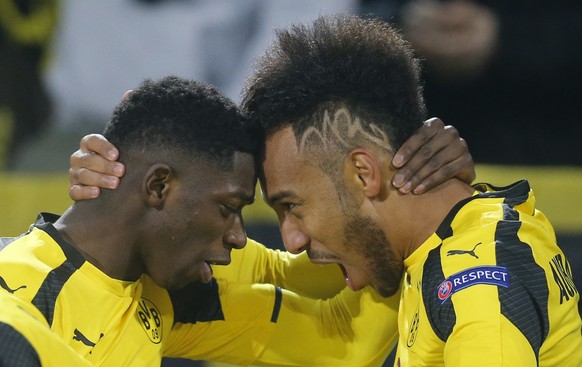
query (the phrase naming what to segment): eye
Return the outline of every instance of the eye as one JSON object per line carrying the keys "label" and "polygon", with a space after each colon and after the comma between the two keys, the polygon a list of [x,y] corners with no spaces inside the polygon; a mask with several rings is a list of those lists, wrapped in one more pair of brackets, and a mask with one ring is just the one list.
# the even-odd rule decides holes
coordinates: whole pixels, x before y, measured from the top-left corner
{"label": "eye", "polygon": [[242,208],[231,205],[232,204],[226,204],[224,203],[220,205],[220,210],[222,215],[226,217],[231,215],[232,214],[237,214],[240,212]]}
{"label": "eye", "polygon": [[284,211],[288,212],[292,212],[297,211],[298,207],[302,205],[300,202],[286,201],[285,202],[281,202],[280,205]]}
{"label": "eye", "polygon": [[232,214],[238,215],[242,215],[242,211],[244,207],[248,205],[250,203],[244,202],[239,202],[235,203],[224,203],[220,204],[220,209],[224,216],[228,216]]}

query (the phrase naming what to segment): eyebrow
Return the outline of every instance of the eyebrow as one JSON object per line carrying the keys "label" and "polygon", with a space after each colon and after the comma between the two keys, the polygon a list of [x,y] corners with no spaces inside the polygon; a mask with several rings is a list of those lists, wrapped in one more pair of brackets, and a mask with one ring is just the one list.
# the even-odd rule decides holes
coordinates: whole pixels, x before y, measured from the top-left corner
{"label": "eyebrow", "polygon": [[254,191],[252,195],[250,195],[250,196],[241,191],[235,191],[231,192],[226,196],[223,197],[232,200],[236,200],[240,201],[240,204],[245,205],[250,205],[255,202],[255,195]]}
{"label": "eyebrow", "polygon": [[293,191],[287,190],[289,191],[281,191],[267,197],[265,199],[268,205],[273,205],[284,199],[291,197],[295,197],[297,196]]}
{"label": "eyebrow", "polygon": [[247,205],[253,204],[255,200],[255,196],[254,194],[250,196],[247,195],[241,192],[236,192],[231,195],[231,197],[232,197],[240,200],[242,204]]}

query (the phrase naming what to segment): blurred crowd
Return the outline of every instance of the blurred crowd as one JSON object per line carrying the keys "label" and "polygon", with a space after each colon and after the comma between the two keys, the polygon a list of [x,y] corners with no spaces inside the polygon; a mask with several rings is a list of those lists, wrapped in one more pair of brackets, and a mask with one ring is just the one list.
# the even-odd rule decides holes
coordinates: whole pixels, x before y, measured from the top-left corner
{"label": "blurred crowd", "polygon": [[52,102],[44,80],[44,74],[58,20],[58,4],[56,0],[32,1],[24,0],[0,0],[0,167],[5,166],[10,169],[13,165],[15,157],[20,147],[39,134],[47,125],[50,119]]}
{"label": "blurred crowd", "polygon": [[577,148],[577,139],[582,136],[582,91],[582,2],[571,0],[542,1],[396,0],[287,1],[251,0],[242,2],[234,0],[127,0],[115,2],[100,2],[61,0],[0,0],[0,161],[5,168],[13,170],[19,152],[50,128],[64,128],[88,121],[104,124],[108,112],[124,90],[145,78],[176,74],[213,83],[237,101],[253,59],[265,49],[273,35],[273,29],[327,12],[353,12],[386,19],[398,26],[423,60],[426,99],[430,116],[439,116],[448,124],[456,126],[467,141],[477,163],[552,165],[582,165],[582,155]]}
{"label": "blurred crowd", "polygon": [[425,96],[430,113],[457,127],[468,142],[475,161],[481,163],[544,165],[582,165],[582,154],[576,146],[578,138],[582,136],[582,93],[580,87],[582,79],[582,3],[574,0],[543,1],[539,0],[436,1],[432,0],[396,1],[362,0],[362,11],[375,13],[398,24],[425,63]]}

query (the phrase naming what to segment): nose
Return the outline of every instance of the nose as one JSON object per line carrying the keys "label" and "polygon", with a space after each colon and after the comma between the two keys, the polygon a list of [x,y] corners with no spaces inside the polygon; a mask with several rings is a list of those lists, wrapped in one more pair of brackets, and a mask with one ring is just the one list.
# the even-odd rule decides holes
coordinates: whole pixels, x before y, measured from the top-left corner
{"label": "nose", "polygon": [[224,243],[231,247],[235,249],[242,249],[246,244],[247,240],[247,236],[244,227],[244,223],[242,217],[238,214],[235,219],[231,228],[225,233],[224,238]]}
{"label": "nose", "polygon": [[283,240],[286,250],[292,253],[297,254],[307,250],[310,244],[310,237],[302,231],[299,226],[295,221],[288,216],[281,222],[280,228]]}

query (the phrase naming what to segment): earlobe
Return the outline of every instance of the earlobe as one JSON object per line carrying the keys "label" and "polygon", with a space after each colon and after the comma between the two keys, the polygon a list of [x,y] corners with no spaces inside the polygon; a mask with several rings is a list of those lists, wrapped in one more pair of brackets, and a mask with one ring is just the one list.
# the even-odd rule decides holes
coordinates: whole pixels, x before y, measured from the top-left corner
{"label": "earlobe", "polygon": [[366,197],[374,197],[380,194],[381,188],[381,173],[377,162],[374,156],[369,151],[359,148],[352,151],[349,156],[349,165],[348,169],[349,175],[352,180],[364,194]]}
{"label": "earlobe", "polygon": [[150,167],[145,177],[144,184],[144,191],[148,205],[157,209],[163,209],[164,204],[170,190],[172,178],[174,177],[172,168],[165,164],[158,163]]}

